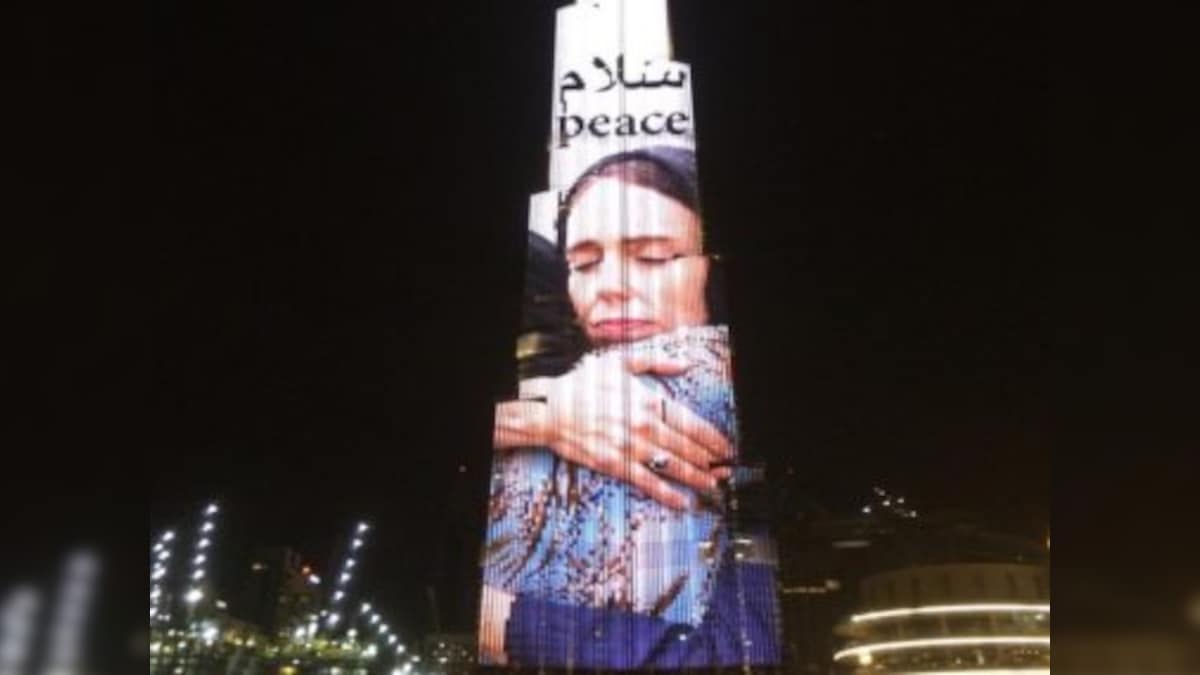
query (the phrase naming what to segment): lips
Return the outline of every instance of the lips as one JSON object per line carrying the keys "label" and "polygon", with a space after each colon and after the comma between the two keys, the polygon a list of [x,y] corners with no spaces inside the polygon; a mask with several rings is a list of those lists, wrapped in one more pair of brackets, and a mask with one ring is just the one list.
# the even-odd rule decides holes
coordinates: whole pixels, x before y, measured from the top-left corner
{"label": "lips", "polygon": [[605,341],[624,341],[635,340],[651,336],[657,332],[656,324],[652,321],[631,319],[614,319],[597,321],[590,324],[592,336]]}

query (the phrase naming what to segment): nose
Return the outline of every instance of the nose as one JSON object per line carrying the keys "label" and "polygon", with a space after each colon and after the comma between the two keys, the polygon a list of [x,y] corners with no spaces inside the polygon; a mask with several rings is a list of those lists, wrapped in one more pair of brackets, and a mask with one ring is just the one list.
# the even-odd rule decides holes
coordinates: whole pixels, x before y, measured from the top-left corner
{"label": "nose", "polygon": [[624,299],[628,294],[628,272],[623,257],[618,255],[608,255],[598,264],[595,279],[595,291],[598,298],[610,301]]}

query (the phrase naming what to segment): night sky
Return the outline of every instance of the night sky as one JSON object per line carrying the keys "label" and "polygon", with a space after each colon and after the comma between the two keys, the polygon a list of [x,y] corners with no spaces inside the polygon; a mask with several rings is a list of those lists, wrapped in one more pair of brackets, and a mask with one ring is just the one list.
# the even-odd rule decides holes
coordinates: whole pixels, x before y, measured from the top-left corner
{"label": "night sky", "polygon": [[[405,632],[432,627],[425,586],[437,588],[444,628],[469,629],[489,461],[492,405],[512,387],[528,195],[546,186],[554,1],[323,4],[179,1],[156,6],[148,196],[154,224],[143,242],[153,271],[143,280],[154,298],[144,355],[152,374],[150,530],[179,522],[212,496],[226,504],[229,554],[240,566],[251,543],[292,544],[325,569],[337,541],[360,516],[376,524],[362,577]],[[970,508],[1032,534],[1048,523],[1050,499],[1049,315],[1047,235],[1048,87],[1043,16],[1033,2],[912,3],[830,0],[784,3],[675,0],[672,13],[677,58],[693,65],[703,204],[728,267],[738,393],[747,450],[776,471],[789,467],[816,501],[848,510],[875,484],[886,484],[920,507]]]}

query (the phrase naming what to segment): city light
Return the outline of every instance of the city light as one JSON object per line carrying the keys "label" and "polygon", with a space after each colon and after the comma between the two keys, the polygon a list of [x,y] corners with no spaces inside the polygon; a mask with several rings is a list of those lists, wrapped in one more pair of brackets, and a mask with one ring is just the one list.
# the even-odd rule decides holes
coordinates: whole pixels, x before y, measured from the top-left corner
{"label": "city light", "polygon": [[884,642],[861,645],[841,650],[834,655],[834,660],[839,661],[851,658],[859,658],[862,654],[927,648],[948,647],[1007,646],[1042,646],[1049,647],[1051,642],[1050,637],[1012,636],[979,636],[977,637],[946,637]]}
{"label": "city light", "polygon": [[167,620],[168,616],[165,608],[160,606],[164,594],[160,582],[165,579],[168,573],[167,561],[172,557],[172,550],[168,544],[174,539],[174,531],[168,530],[160,535],[157,542],[152,548],[152,556],[150,594],[150,613],[151,623]]}
{"label": "city light", "polygon": [[[333,658],[377,659],[381,653],[390,659],[394,648],[396,662],[384,662],[388,670],[403,665],[400,657],[406,650],[373,603],[355,597],[350,585],[359,582],[351,571],[358,567],[359,559],[348,548],[363,548],[369,525],[360,521],[343,541],[344,560],[328,597],[312,588],[307,593],[324,597],[324,602],[303,613],[288,619],[282,636],[260,636],[228,618],[220,610],[229,608],[220,597],[224,589],[214,586],[208,571],[209,562],[216,566],[223,548],[215,546],[216,512],[210,505],[194,525],[190,551],[173,551],[166,532],[150,541],[150,643],[155,645],[151,653],[151,674],[166,675],[182,668],[178,675],[191,671],[179,662],[187,652],[189,659],[216,649],[258,646],[276,654],[282,649],[293,650],[278,672],[298,672],[313,665],[329,675],[334,672],[333,665],[324,661]],[[167,625],[170,616],[163,604],[173,599],[188,610],[181,623]],[[251,558],[249,571],[238,565],[249,577],[275,568],[275,563]],[[322,579],[299,561],[294,567],[304,572],[298,577],[315,587]],[[179,589],[169,588],[163,578],[181,578]],[[350,611],[350,600],[361,609],[357,612]],[[171,560],[178,560],[180,569],[168,565]],[[286,572],[290,563],[285,559],[281,569]],[[378,635],[366,626],[367,621],[377,629]],[[339,664],[340,673],[353,672]]]}
{"label": "city light", "polygon": [[906,617],[921,615],[957,614],[970,613],[996,613],[1015,612],[1047,614],[1051,611],[1050,605],[1044,604],[985,603],[976,604],[946,605],[936,605],[919,607],[903,608],[864,613],[851,616],[851,622],[856,623],[874,621],[884,619]]}

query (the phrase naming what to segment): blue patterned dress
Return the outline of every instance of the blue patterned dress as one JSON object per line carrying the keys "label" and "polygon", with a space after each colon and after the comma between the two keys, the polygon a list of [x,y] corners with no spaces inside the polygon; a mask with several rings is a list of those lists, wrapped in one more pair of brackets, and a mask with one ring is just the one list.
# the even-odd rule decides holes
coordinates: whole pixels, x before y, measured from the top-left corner
{"label": "blue patterned dress", "polygon": [[[489,526],[484,559],[485,583],[515,595],[564,606],[617,610],[682,625],[699,626],[711,604],[719,565],[730,547],[719,505],[697,498],[698,508],[684,512],[664,506],[627,483],[562,460],[545,447],[510,450],[496,461],[489,506]],[[623,354],[680,359],[691,365],[685,373],[671,377],[640,375],[642,382],[662,391],[711,423],[736,445],[737,434],[731,377],[727,328],[702,325],[596,351],[585,356],[580,365],[620,349]]]}

